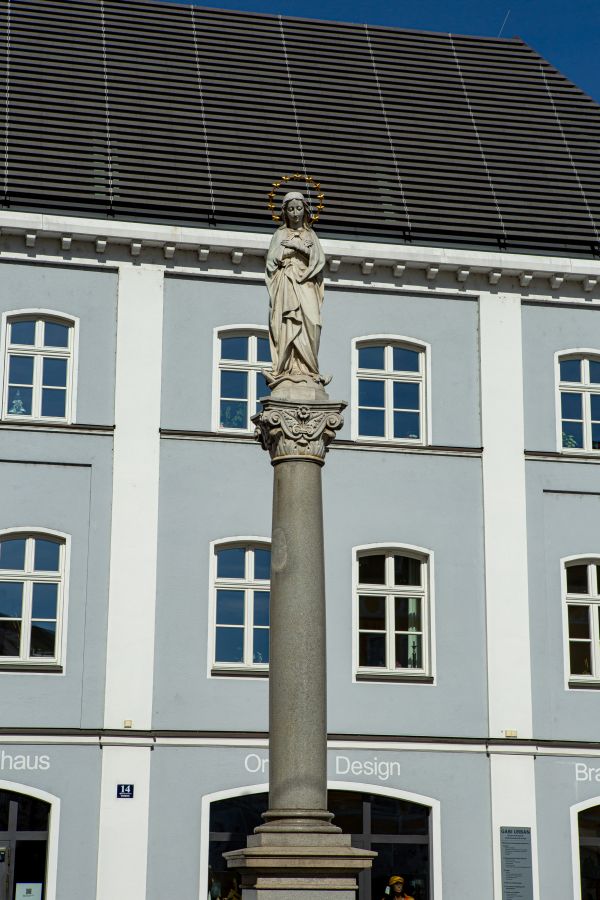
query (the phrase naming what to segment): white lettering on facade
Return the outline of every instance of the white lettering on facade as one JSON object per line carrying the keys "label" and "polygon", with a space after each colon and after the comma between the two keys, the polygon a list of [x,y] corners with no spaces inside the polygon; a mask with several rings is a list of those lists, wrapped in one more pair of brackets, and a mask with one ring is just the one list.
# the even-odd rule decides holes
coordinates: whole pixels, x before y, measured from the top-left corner
{"label": "white lettering on facade", "polygon": [[[348,756],[336,755],[335,760],[335,775],[343,775],[366,776],[386,783],[390,778],[401,776],[401,762],[384,760],[376,756],[363,760],[351,760]],[[244,767],[247,772],[254,774],[260,773],[264,775],[268,771],[269,761],[267,757],[263,757],[256,753],[250,753],[244,757]]]}
{"label": "white lettering on facade", "polygon": [[254,753],[246,755],[244,762],[244,766],[247,772],[254,773],[260,772],[264,774],[268,767],[268,758],[261,757],[257,754]]}
{"label": "white lettering on facade", "polygon": [[575,763],[575,776],[577,782],[591,782],[593,781],[600,782],[600,768],[588,766],[586,763]]}
{"label": "white lettering on facade", "polygon": [[364,760],[351,760],[347,756],[336,755],[335,770],[336,775],[346,775],[350,773],[357,776],[367,776],[385,782],[394,776],[399,777],[401,773],[401,767],[399,761],[391,761],[379,759],[377,756]]}
{"label": "white lettering on facade", "polygon": [[14,771],[27,770],[32,771],[39,770],[44,771],[50,769],[50,757],[46,755],[34,755],[10,754],[2,750],[0,753],[0,770],[5,771],[5,770]]}

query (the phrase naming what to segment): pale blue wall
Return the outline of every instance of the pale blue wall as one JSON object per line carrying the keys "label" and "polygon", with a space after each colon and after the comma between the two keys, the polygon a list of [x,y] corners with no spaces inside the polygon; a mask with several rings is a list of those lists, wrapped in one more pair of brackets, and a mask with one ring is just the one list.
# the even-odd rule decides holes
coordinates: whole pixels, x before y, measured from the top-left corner
{"label": "pale blue wall", "polygon": [[597,464],[531,461],[527,465],[527,485],[530,621],[534,725],[534,735],[541,739],[558,739],[596,741],[600,739],[598,716],[600,696],[597,690],[566,690],[564,676],[564,641],[561,586],[561,559],[568,556],[600,553],[600,535],[597,524],[600,519],[600,497]]}
{"label": "pale blue wall", "polygon": [[556,352],[574,348],[585,348],[596,349],[600,354],[600,306],[554,307],[547,305],[522,305],[523,378],[525,425],[525,448],[529,450],[557,451],[561,449],[557,444],[555,361]]}
{"label": "pale blue wall", "polygon": [[[483,735],[487,725],[481,474],[480,459],[333,448],[323,473],[328,617],[329,730],[339,732]],[[267,728],[267,686],[264,679],[207,678],[209,566],[209,542],[238,535],[270,536],[272,472],[267,455],[255,445],[169,439],[162,442],[160,487],[158,585],[155,655],[155,727],[254,730]],[[334,374],[330,395],[350,400],[352,338],[375,333],[400,334],[432,344],[433,440],[435,444],[480,446],[477,303],[466,300],[338,291],[327,292],[325,332],[320,356],[323,369]],[[352,682],[352,546],[375,542],[397,542],[425,547],[435,554],[436,686]],[[167,428],[210,430],[213,330],[217,325],[266,322],[266,292],[263,286],[172,277],[165,286],[162,424]],[[342,436],[350,437],[350,409]],[[460,715],[456,714],[456,697],[460,697]]]}
{"label": "pale blue wall", "polygon": [[50,309],[80,318],[79,343],[79,368],[77,382],[77,408],[76,421],[83,424],[114,425],[114,396],[116,329],[117,277],[115,272],[66,265],[20,264],[1,261],[0,266],[0,314],[4,311],[34,308]]}
{"label": "pale blue wall", "polygon": [[[54,433],[36,427],[21,429],[17,422],[11,429],[0,431],[0,497],[0,530],[15,527],[46,527],[71,535],[71,552],[64,674],[0,672],[0,720],[5,727],[101,727],[103,719],[108,595],[113,435]],[[77,421],[88,425],[112,425],[114,421],[114,399],[117,274],[78,267],[1,262],[0,267],[0,311],[40,307],[80,317]]]}

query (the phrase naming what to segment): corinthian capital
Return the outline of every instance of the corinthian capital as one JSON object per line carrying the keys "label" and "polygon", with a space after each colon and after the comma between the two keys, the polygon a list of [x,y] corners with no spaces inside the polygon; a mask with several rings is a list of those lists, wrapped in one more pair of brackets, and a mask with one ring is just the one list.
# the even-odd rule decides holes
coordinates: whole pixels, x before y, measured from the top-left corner
{"label": "corinthian capital", "polygon": [[323,464],[328,447],[343,424],[342,413],[346,403],[318,403],[296,402],[284,400],[269,399],[263,402],[263,410],[255,415],[252,419],[256,426],[255,435],[264,449],[269,451],[273,463],[292,458],[307,459]]}

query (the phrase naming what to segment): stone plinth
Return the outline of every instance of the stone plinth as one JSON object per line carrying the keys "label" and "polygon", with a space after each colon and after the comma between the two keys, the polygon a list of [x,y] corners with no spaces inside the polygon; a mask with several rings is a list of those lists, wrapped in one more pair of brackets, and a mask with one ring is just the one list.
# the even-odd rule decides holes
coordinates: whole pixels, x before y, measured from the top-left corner
{"label": "stone plinth", "polygon": [[265,822],[248,839],[247,848],[225,854],[229,867],[240,870],[245,900],[283,900],[288,891],[297,900],[313,900],[333,891],[338,900],[351,900],[355,895],[358,873],[369,866],[376,853],[351,847],[349,838],[332,824],[327,805],[326,646],[323,529],[321,475],[327,449],[343,422],[344,403],[331,402],[322,386],[288,385],[278,387],[253,419],[260,442],[270,454],[274,470],[271,572],[269,707],[269,748],[270,758],[269,809],[264,815]]}
{"label": "stone plinth", "polygon": [[375,852],[350,847],[350,836],[341,834],[337,833],[262,833],[249,836],[247,847],[225,854],[229,865],[240,872],[244,900],[329,900],[329,895],[336,900],[354,900],[357,887],[357,878],[360,872],[371,866]]}

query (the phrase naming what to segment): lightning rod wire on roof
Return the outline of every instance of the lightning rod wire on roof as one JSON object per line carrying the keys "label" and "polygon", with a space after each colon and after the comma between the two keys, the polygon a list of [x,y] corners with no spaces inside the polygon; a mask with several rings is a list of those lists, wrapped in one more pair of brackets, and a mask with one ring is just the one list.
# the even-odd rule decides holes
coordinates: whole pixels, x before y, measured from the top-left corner
{"label": "lightning rod wire on roof", "polygon": [[383,117],[391,152],[403,207],[406,219],[408,230],[412,227],[407,203],[392,134],[388,118],[381,86],[377,68],[375,56],[370,37],[368,26],[365,22],[364,28],[376,85]]}
{"label": "lightning rod wire on roof", "polygon": [[190,8],[194,49],[199,98],[202,121],[203,135],[208,179],[211,210],[211,224],[216,225],[216,210],[214,190],[211,166],[208,132],[206,118],[202,77],[198,45],[194,6],[192,4]]}
{"label": "lightning rod wire on roof", "polygon": [[549,83],[543,65],[539,66],[545,86],[553,111],[567,154],[585,206],[587,211],[596,240],[600,243],[600,234],[597,227],[582,183],[572,153],[570,146],[563,128]]}
{"label": "lightning rod wire on roof", "polygon": [[7,0],[6,50],[6,75],[5,98],[5,114],[4,137],[4,202],[8,204],[9,164],[9,150],[10,106],[10,67],[11,57],[10,53],[11,47],[11,0]]}
{"label": "lightning rod wire on roof", "polygon": [[508,238],[501,209],[495,189],[490,169],[489,168],[480,134],[477,126],[477,122],[472,108],[467,88],[456,50],[452,34],[450,32],[448,35],[455,62],[469,114],[487,178],[490,189],[496,209],[504,242],[507,242]]}
{"label": "lightning rod wire on roof", "polygon": [[[284,57],[287,74],[293,112],[300,154],[303,176],[307,179],[307,169],[304,154],[300,127],[290,66],[288,56],[283,20],[281,14],[278,15]],[[308,204],[311,215],[313,214],[313,210],[309,183],[307,182],[306,187]]]}
{"label": "lightning rod wire on roof", "polygon": [[108,67],[106,37],[105,11],[104,0],[100,0],[102,51],[104,90],[104,99],[105,115],[106,137],[107,163],[109,204],[111,212],[113,208],[114,192],[112,157],[112,140],[111,135],[110,112],[108,80]]}

